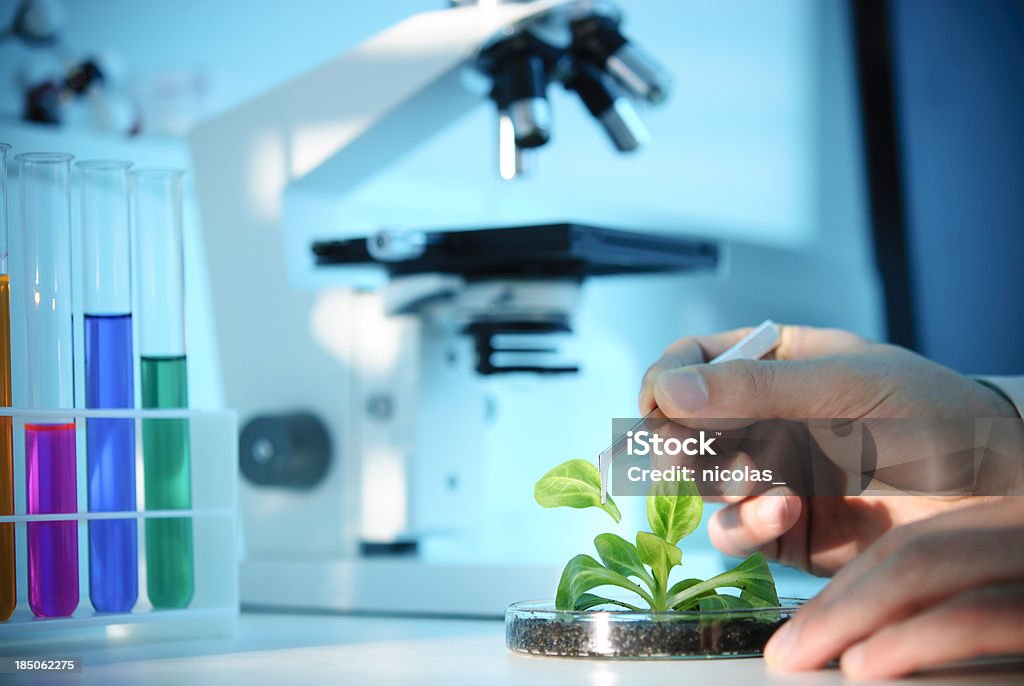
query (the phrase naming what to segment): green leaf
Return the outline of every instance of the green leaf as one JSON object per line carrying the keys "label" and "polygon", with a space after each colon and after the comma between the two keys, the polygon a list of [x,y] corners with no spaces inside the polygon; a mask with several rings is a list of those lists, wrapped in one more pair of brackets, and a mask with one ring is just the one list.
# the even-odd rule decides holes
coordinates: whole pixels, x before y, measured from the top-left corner
{"label": "green leaf", "polygon": [[741,588],[741,598],[750,603],[751,607],[778,607],[780,604],[775,583],[768,566],[767,561],[762,553],[754,553],[735,568],[751,574],[749,581]]}
{"label": "green leaf", "polygon": [[604,566],[627,577],[634,576],[644,581],[652,589],[653,580],[645,568],[636,547],[631,543],[615,534],[605,533],[597,536],[594,541],[595,547]]}
{"label": "green leaf", "polygon": [[[669,589],[667,593],[668,598],[679,595],[683,591],[696,585],[702,583],[702,579],[693,578],[689,578],[680,581],[674,584]],[[682,610],[688,610],[697,606],[700,598],[716,595],[715,589],[709,589],[699,596],[690,598],[680,603],[673,605],[669,605],[669,609]]]}
{"label": "green leaf", "polygon": [[691,533],[699,525],[702,515],[703,503],[696,486],[692,481],[657,481],[652,487],[647,498],[647,514],[652,532],[674,546],[683,538]]}
{"label": "green leaf", "polygon": [[755,607],[769,607],[773,601],[776,606],[778,602],[773,579],[763,554],[759,552],[748,557],[735,568],[704,581],[692,585],[669,596],[667,602],[668,607],[680,609],[692,604],[693,599],[707,595],[707,591],[725,587],[738,588],[741,592],[741,597]]}
{"label": "green leaf", "polygon": [[740,618],[750,618],[748,612],[751,608],[750,603],[736,596],[724,594],[716,594],[701,598],[698,602],[698,608],[700,613],[711,613],[706,618],[702,616],[702,621],[723,622]]}
{"label": "green leaf", "polygon": [[698,603],[700,612],[737,609],[750,609],[752,606],[748,601],[736,596],[725,594],[715,594],[700,598]]}
{"label": "green leaf", "polygon": [[593,463],[583,460],[570,460],[550,470],[536,483],[534,493],[535,500],[543,507],[549,508],[562,506],[576,508],[598,507],[604,510],[618,523],[622,515],[609,494],[605,503],[601,503],[601,489],[600,472]]}
{"label": "green leaf", "polygon": [[616,605],[625,609],[635,611],[640,611],[639,607],[620,600],[606,598],[590,593],[583,593],[576,601],[574,609],[578,611],[588,610],[601,605]]}
{"label": "green leaf", "polygon": [[668,585],[668,580],[671,569],[681,564],[682,552],[678,547],[649,532],[640,531],[637,535],[636,548],[642,561],[651,567],[658,589],[662,589],[662,593],[655,591],[654,595],[656,599],[660,596],[664,598],[663,594]]}
{"label": "green leaf", "polygon": [[556,594],[556,610],[573,610],[578,599],[590,590],[602,586],[617,586],[632,591],[641,597],[650,605],[652,601],[651,596],[638,585],[619,573],[606,568],[588,555],[580,554],[570,560],[563,571]]}

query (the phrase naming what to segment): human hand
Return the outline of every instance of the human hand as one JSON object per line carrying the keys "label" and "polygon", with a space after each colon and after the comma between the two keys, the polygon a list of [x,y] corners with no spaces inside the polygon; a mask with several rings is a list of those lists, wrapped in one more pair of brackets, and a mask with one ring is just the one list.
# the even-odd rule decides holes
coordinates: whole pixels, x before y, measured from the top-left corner
{"label": "human hand", "polygon": [[764,656],[771,667],[787,671],[816,669],[837,658],[845,675],[863,680],[893,678],[949,662],[999,654],[1024,653],[1024,498],[1009,497],[995,503],[976,504],[893,529],[881,537],[859,557],[840,570],[824,590],[805,605],[768,642]]}
{"label": "human hand", "polygon": [[[783,326],[774,360],[736,361],[715,365],[704,364],[750,332],[746,329],[697,338],[686,338],[672,345],[645,375],[639,401],[642,414],[658,406],[666,416],[676,419],[750,418],[840,418],[863,419],[892,418],[1017,418],[1014,407],[995,390],[899,347],[873,343],[845,331]],[[964,504],[953,499],[884,496],[801,498],[783,487],[758,496],[736,499],[713,516],[709,524],[710,539],[722,552],[743,557],[759,549],[774,559],[824,575],[833,573],[891,528]],[[898,435],[880,442],[881,460],[898,464],[918,446]]]}

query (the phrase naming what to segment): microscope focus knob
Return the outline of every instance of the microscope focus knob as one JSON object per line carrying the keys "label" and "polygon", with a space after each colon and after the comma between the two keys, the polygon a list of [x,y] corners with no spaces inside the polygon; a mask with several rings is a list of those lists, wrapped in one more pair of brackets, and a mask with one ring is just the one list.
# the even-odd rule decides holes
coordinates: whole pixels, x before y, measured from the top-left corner
{"label": "microscope focus knob", "polygon": [[303,490],[313,488],[322,480],[328,469],[331,459],[331,440],[325,424],[314,414],[307,412],[295,412],[286,414],[255,416],[246,423],[240,434],[239,459],[241,472],[251,483],[261,486],[273,486]]}

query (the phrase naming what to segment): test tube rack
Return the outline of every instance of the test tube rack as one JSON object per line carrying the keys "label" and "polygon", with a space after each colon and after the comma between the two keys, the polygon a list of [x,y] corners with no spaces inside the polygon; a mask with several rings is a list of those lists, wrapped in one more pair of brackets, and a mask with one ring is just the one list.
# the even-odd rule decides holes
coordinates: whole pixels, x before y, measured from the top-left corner
{"label": "test tube rack", "polygon": [[[31,410],[0,408],[0,416],[12,417],[14,458],[15,515],[0,516],[0,524],[11,523],[15,526],[17,604],[11,618],[0,623],[0,645],[8,646],[52,640],[56,631],[95,631],[109,635],[160,638],[231,633],[237,620],[239,599],[238,578],[239,539],[237,509],[237,420],[234,412],[184,409],[164,410],[87,410],[83,409]],[[87,504],[86,420],[91,418],[132,419],[139,437],[143,420],[184,420],[188,422],[191,469],[192,507],[187,510],[160,511],[146,510],[143,483],[145,477],[141,440],[136,441],[136,510],[124,512],[90,512]],[[69,617],[35,617],[29,607],[27,568],[28,524],[45,521],[75,522],[78,534],[78,574],[80,599],[76,610]],[[25,424],[64,422],[74,420],[76,427],[77,512],[64,514],[28,514],[26,507],[26,458]],[[106,519],[134,519],[138,526],[138,599],[129,613],[100,613],[90,604],[89,567],[89,521]],[[147,596],[144,521],[163,517],[188,518],[192,524],[193,595],[185,608],[155,609]]]}

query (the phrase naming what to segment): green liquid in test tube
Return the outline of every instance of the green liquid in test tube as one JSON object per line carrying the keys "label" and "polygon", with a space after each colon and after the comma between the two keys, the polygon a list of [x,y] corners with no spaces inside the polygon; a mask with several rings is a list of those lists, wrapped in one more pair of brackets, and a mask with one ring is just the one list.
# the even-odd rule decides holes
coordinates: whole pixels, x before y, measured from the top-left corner
{"label": "green liquid in test tube", "polygon": [[[143,408],[166,409],[188,407],[188,400],[184,324],[184,285],[182,219],[182,173],[175,170],[139,170],[132,174],[138,267],[139,305],[139,345],[141,357],[141,391]],[[191,510],[191,479],[188,419],[152,418],[142,421],[145,507],[149,510]],[[194,566],[191,516],[147,518],[145,528],[145,549],[148,597],[155,608],[182,608],[188,606],[194,591]]]}

